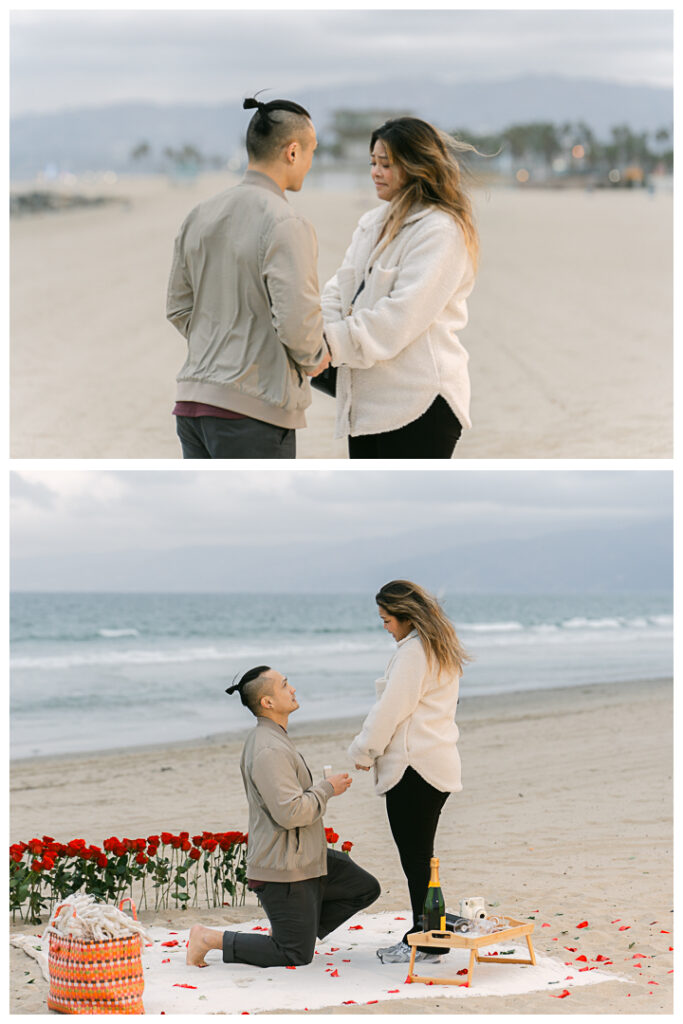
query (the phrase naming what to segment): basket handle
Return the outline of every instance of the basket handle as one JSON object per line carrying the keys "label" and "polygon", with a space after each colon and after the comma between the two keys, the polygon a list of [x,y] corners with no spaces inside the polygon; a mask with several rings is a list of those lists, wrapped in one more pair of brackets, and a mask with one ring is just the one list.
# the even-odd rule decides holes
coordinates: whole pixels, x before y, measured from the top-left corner
{"label": "basket handle", "polygon": [[125,903],[130,903],[133,920],[137,920],[136,905],[130,896],[124,898],[120,901],[118,909],[122,910]]}

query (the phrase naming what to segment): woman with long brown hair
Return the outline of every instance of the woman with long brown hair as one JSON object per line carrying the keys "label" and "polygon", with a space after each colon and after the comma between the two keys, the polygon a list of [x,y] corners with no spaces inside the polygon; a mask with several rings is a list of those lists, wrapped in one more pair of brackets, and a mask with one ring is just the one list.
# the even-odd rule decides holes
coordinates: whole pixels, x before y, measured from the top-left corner
{"label": "woman with long brown hair", "polygon": [[478,236],[458,157],[460,153],[474,148],[443,133],[429,123],[411,116],[389,120],[373,132],[370,143],[372,176],[381,205],[362,216],[339,270],[323,289],[322,302],[326,340],[337,375],[337,437],[348,436],[350,458],[450,458],[463,428],[471,426],[469,415],[470,385],[467,367],[468,355],[455,333],[467,324],[466,299],[474,285],[478,254]]}
{"label": "woman with long brown hair", "polygon": [[[461,791],[460,759],[457,748],[458,730],[455,721],[460,675],[469,657],[460,644],[454,628],[435,598],[415,583],[398,579],[383,586],[375,598],[384,627],[398,643],[383,677],[376,681],[377,699],[348,750],[357,769],[368,770],[374,766],[377,793],[386,797],[387,816],[408,884],[413,917],[412,925],[397,944],[376,951],[382,962],[401,962],[411,959],[407,934],[422,930],[420,919],[430,876],[430,864],[440,812],[450,793]],[[418,949],[417,959],[434,959],[434,953]]]}

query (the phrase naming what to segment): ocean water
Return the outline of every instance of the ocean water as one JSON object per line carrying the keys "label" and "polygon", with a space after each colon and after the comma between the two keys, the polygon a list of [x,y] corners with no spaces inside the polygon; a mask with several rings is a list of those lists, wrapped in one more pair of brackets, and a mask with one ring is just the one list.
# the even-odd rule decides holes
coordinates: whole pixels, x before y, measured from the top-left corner
{"label": "ocean water", "polygon": [[[237,697],[224,694],[236,674],[256,664],[268,664],[287,674],[301,704],[296,720],[321,720],[363,714],[372,705],[375,679],[380,676],[396,645],[382,628],[372,595],[34,594],[12,594],[10,704],[11,758],[116,748],[191,739],[248,728],[252,718]],[[596,595],[561,596],[453,595],[442,602],[474,660],[466,669],[461,686],[462,697],[672,676],[673,623],[671,594]]]}

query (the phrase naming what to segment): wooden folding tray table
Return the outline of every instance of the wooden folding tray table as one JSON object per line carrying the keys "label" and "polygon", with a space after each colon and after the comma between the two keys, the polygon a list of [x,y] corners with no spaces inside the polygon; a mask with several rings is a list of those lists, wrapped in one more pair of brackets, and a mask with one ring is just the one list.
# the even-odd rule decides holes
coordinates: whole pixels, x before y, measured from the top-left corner
{"label": "wooden folding tray table", "polygon": [[[428,984],[449,984],[467,987],[471,984],[474,962],[520,964],[535,965],[536,961],[531,939],[531,934],[534,928],[534,921],[522,922],[506,916],[502,916],[507,925],[492,933],[480,935],[473,935],[466,933],[428,931],[408,934],[407,940],[412,949],[408,977],[411,982],[420,982]],[[415,958],[418,947],[434,947],[434,951],[456,948],[470,948],[470,955],[466,980],[461,981],[451,978],[418,976],[414,974]],[[529,959],[514,958],[506,956],[480,956],[479,951],[483,946],[500,945],[519,936],[525,936],[529,954]]]}

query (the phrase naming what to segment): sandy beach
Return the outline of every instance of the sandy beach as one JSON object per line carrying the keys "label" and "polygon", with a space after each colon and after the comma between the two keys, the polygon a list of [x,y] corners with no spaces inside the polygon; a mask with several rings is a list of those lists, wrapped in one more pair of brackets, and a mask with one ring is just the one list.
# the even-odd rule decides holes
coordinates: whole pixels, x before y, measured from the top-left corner
{"label": "sandy beach", "polygon": [[[458,713],[464,789],[446,802],[436,840],[448,908],[456,908],[462,895],[482,895],[503,914],[536,921],[534,944],[539,953],[566,958],[566,945],[593,961],[599,954],[614,962],[604,969],[627,979],[572,989],[570,999],[551,999],[547,991],[509,997],[416,999],[392,1002],[391,1013],[574,1013],[649,1014],[673,1012],[672,793],[672,683],[660,680],[463,699]],[[64,842],[78,836],[97,844],[110,835],[145,836],[158,831],[247,829],[247,809],[239,771],[240,735],[232,733],[182,745],[13,762],[11,774],[11,843],[49,834]],[[382,806],[367,775],[356,771],[350,793],[330,801],[325,823],[354,843],[353,857],[380,879],[384,892],[372,910],[406,910],[407,890]],[[291,732],[315,776],[325,764],[348,770],[345,750],[358,722],[346,720],[297,726],[292,717]],[[45,1013],[46,985],[34,961],[11,949],[11,1013]],[[218,927],[259,915],[254,903],[241,909],[142,912],[143,921],[185,928],[197,920]],[[368,1006],[333,1006],[320,1013],[387,1013],[386,1002]],[[12,931],[39,933],[42,927],[16,924]]]}
{"label": "sandy beach", "polygon": [[[471,357],[473,427],[458,444],[454,458],[663,458],[672,456],[672,196],[641,191],[522,191],[512,188],[494,188],[474,194],[482,241],[482,259],[478,282],[470,302],[470,323],[460,336]],[[123,201],[109,205],[13,218],[11,226],[11,455],[16,458],[180,458],[171,414],[175,376],[184,358],[184,341],[164,319],[165,292],[174,236],[185,215],[195,204],[238,180],[214,173],[180,188],[161,178],[123,178],[112,184],[77,182],[72,188],[81,194],[110,195]],[[320,243],[319,277],[322,285],[338,267],[360,214],[377,203],[370,187],[344,192],[323,191],[310,180],[291,200],[314,224]],[[299,459],[346,458],[345,442],[334,439],[334,400],[315,394],[306,429],[298,432]]]}

